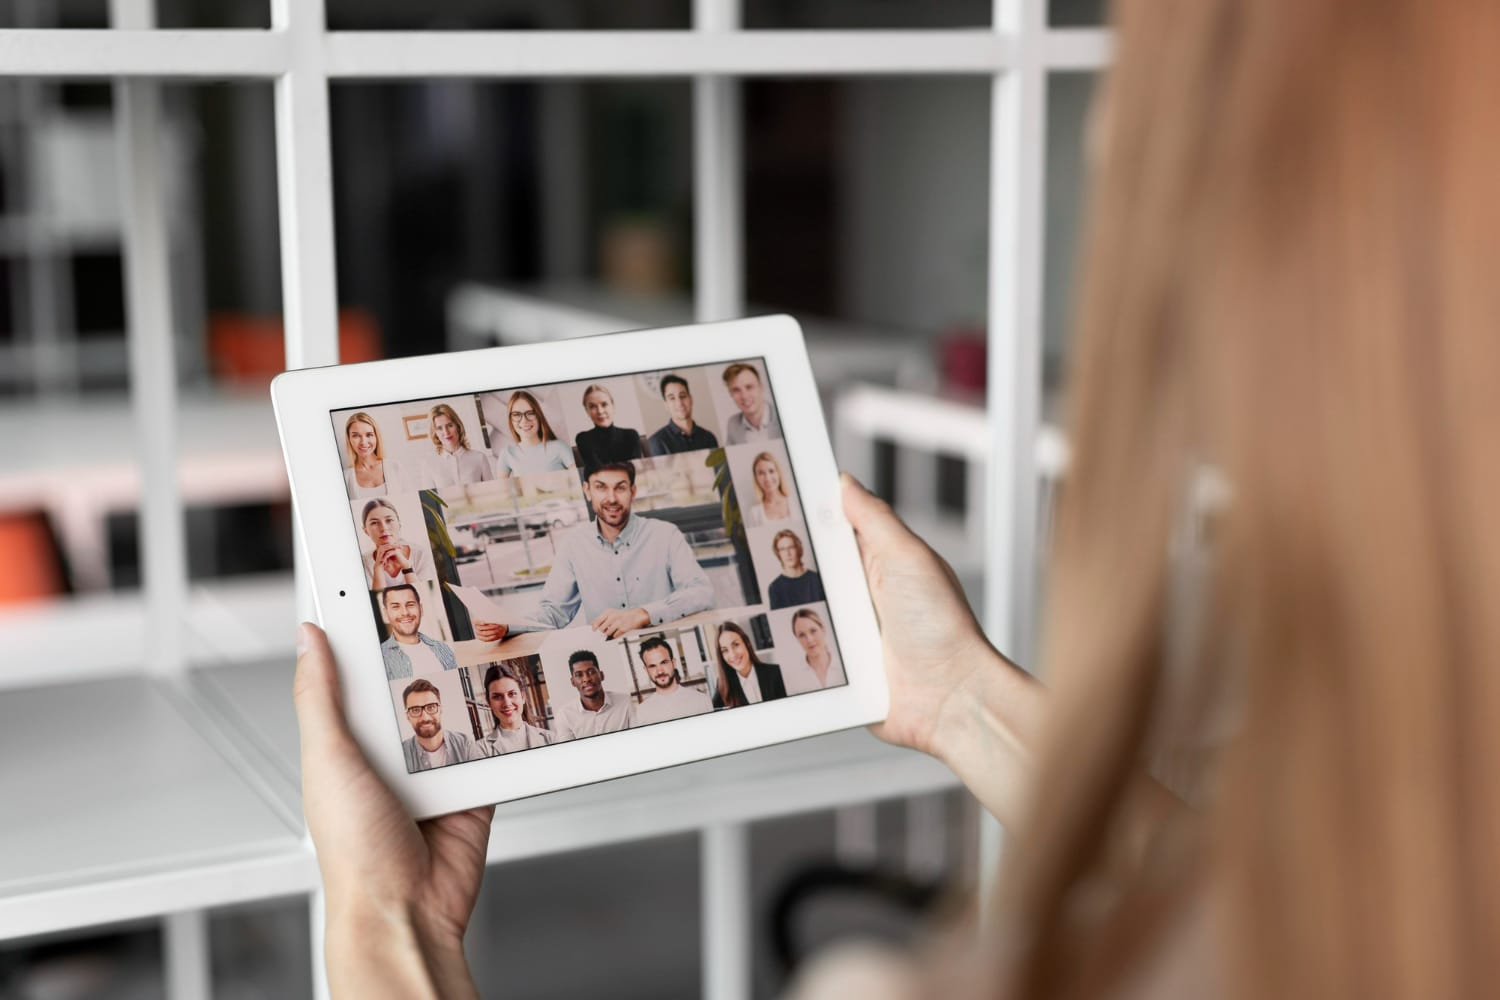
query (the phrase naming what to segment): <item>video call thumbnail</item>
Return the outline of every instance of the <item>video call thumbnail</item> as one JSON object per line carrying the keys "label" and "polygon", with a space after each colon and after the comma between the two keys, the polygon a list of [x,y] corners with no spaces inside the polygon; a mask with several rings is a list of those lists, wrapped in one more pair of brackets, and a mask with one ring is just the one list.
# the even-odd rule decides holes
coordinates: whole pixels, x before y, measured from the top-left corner
{"label": "video call thumbnail", "polygon": [[349,501],[408,769],[413,772],[686,717],[739,708],[847,683],[763,358],[368,406],[332,412]]}

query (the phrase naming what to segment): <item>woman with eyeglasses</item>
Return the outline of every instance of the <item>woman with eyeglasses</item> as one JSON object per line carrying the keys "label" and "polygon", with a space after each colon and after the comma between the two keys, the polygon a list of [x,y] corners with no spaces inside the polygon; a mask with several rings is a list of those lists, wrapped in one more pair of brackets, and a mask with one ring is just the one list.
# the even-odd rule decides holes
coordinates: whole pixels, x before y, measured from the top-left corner
{"label": "woman with eyeglasses", "polygon": [[527,390],[518,390],[512,394],[507,405],[507,429],[512,441],[496,454],[499,478],[550,472],[576,467],[572,450],[558,440],[547,419],[537,398]]}
{"label": "woman with eyeglasses", "polygon": [[551,744],[554,740],[548,732],[532,724],[530,720],[531,712],[526,696],[526,689],[519,676],[507,667],[497,663],[489,666],[484,679],[484,688],[495,725],[491,732],[478,742],[477,746],[483,755],[492,757],[507,753]]}

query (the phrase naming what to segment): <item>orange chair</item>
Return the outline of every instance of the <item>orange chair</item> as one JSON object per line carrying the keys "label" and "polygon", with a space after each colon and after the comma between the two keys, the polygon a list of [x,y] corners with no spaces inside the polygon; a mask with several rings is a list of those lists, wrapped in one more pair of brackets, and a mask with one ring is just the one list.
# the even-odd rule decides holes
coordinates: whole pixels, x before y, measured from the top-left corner
{"label": "orange chair", "polygon": [[[246,386],[265,385],[285,367],[284,328],[280,318],[232,313],[215,313],[209,319],[208,350],[211,370],[220,380]],[[383,352],[378,328],[372,316],[366,310],[347,308],[339,312],[339,341],[341,362],[356,362],[381,359]]]}
{"label": "orange chair", "polygon": [[0,514],[0,552],[5,552],[6,571],[0,574],[0,605],[18,604],[65,594],[69,588],[57,540],[46,515],[40,511],[23,511]]}

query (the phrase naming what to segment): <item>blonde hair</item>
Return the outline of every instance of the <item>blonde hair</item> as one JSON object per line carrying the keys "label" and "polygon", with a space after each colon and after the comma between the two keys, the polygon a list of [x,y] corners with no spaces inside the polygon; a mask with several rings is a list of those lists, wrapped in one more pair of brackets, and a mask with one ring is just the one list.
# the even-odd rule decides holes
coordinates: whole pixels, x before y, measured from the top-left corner
{"label": "blonde hair", "polygon": [[587,386],[581,398],[581,404],[586,407],[588,397],[596,393],[605,395],[613,405],[614,401],[612,393],[602,384],[595,383]]}
{"label": "blonde hair", "polygon": [[383,444],[378,426],[370,415],[363,411],[352,414],[346,421],[345,428],[345,439],[346,447],[352,466],[357,466],[358,458],[353,445],[351,431],[353,425],[357,422],[363,422],[370,426],[375,434],[376,444],[373,454],[374,459],[383,460]]}
{"label": "blonde hair", "polygon": [[761,452],[754,457],[751,469],[753,483],[762,505],[766,504],[769,499],[764,493],[754,475],[756,469],[763,461],[768,462],[777,470],[778,482],[777,490],[783,498],[789,497],[785,487],[785,478],[775,457],[770,452]]}
{"label": "blonde hair", "polygon": [[515,403],[518,399],[530,402],[537,415],[538,430],[539,440],[543,443],[557,439],[549,423],[539,401],[534,395],[524,389],[513,392],[507,403],[507,428],[511,436],[516,443],[520,443],[522,439],[515,426],[514,420],[511,414]]}
{"label": "blonde hair", "polygon": [[[1493,269],[1500,256],[1500,128],[1492,106],[1500,87],[1500,4],[1121,0],[1101,173],[1093,184],[1072,396],[1073,465],[1061,505],[1045,642],[1053,704],[1038,751],[1036,796],[1025,822],[1008,841],[996,922],[1013,947],[981,977],[983,995],[1073,997],[1138,988],[1187,922],[1209,939],[1191,950],[1217,972],[1211,994],[1238,997],[1483,996],[1500,980],[1500,870],[1494,859],[1500,839],[1500,535],[1492,523],[1500,502],[1500,300]],[[1196,809],[1156,810],[1140,763],[1187,762]],[[1224,474],[1232,498],[1212,517],[1190,501],[1205,461]],[[1182,588],[1187,537],[1213,540],[1203,586]],[[1195,628],[1177,596],[1188,590],[1201,606]]]}
{"label": "blonde hair", "polygon": [[740,374],[747,371],[754,375],[758,383],[762,380],[759,372],[753,365],[746,363],[734,363],[727,366],[722,373],[722,379],[725,385],[728,385]]}
{"label": "blonde hair", "polygon": [[439,455],[443,452],[443,445],[437,434],[436,419],[439,415],[447,416],[459,428],[459,444],[461,449],[466,449],[470,447],[464,423],[452,406],[446,403],[439,403],[432,407],[429,413],[429,437]]}
{"label": "blonde hair", "polygon": [[791,624],[794,630],[797,621],[804,619],[808,619],[812,621],[820,627],[826,629],[823,620],[815,610],[805,607],[796,611],[791,618]]}

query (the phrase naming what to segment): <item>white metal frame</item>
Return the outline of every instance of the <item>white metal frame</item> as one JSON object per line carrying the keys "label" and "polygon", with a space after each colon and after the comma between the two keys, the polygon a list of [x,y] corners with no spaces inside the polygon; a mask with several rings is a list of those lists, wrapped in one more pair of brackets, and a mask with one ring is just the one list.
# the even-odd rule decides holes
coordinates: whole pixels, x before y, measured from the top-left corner
{"label": "white metal frame", "polygon": [[[980,75],[992,79],[989,305],[989,520],[985,621],[998,645],[1025,661],[1033,651],[1031,583],[1037,513],[1034,445],[1039,419],[1046,85],[1050,71],[1101,69],[1109,61],[1110,37],[1102,30],[1049,30],[1044,0],[996,0],[989,30],[835,31],[741,31],[738,0],[694,0],[692,30],[629,32],[331,32],[326,29],[323,0],[271,0],[272,30],[152,30],[154,0],[114,0],[112,30],[0,30],[0,77],[115,77],[121,95],[123,184],[129,211],[126,249],[132,377],[137,432],[144,445],[145,619],[156,636],[179,637],[187,593],[182,510],[173,458],[177,426],[165,233],[156,159],[160,80],[260,79],[274,84],[287,359],[292,368],[337,361],[336,301],[328,90],[331,80],[393,78],[675,77],[694,80],[697,315],[704,320],[737,316],[743,308],[741,164],[738,79],[750,76]],[[731,818],[703,830],[705,994],[716,999],[749,995],[746,832]],[[202,922],[177,915],[169,920],[173,995],[197,996],[207,989]],[[185,646],[175,639],[153,667],[170,681],[186,670]],[[998,831],[991,828],[986,858],[996,857]],[[303,884],[305,867],[288,884]]]}

